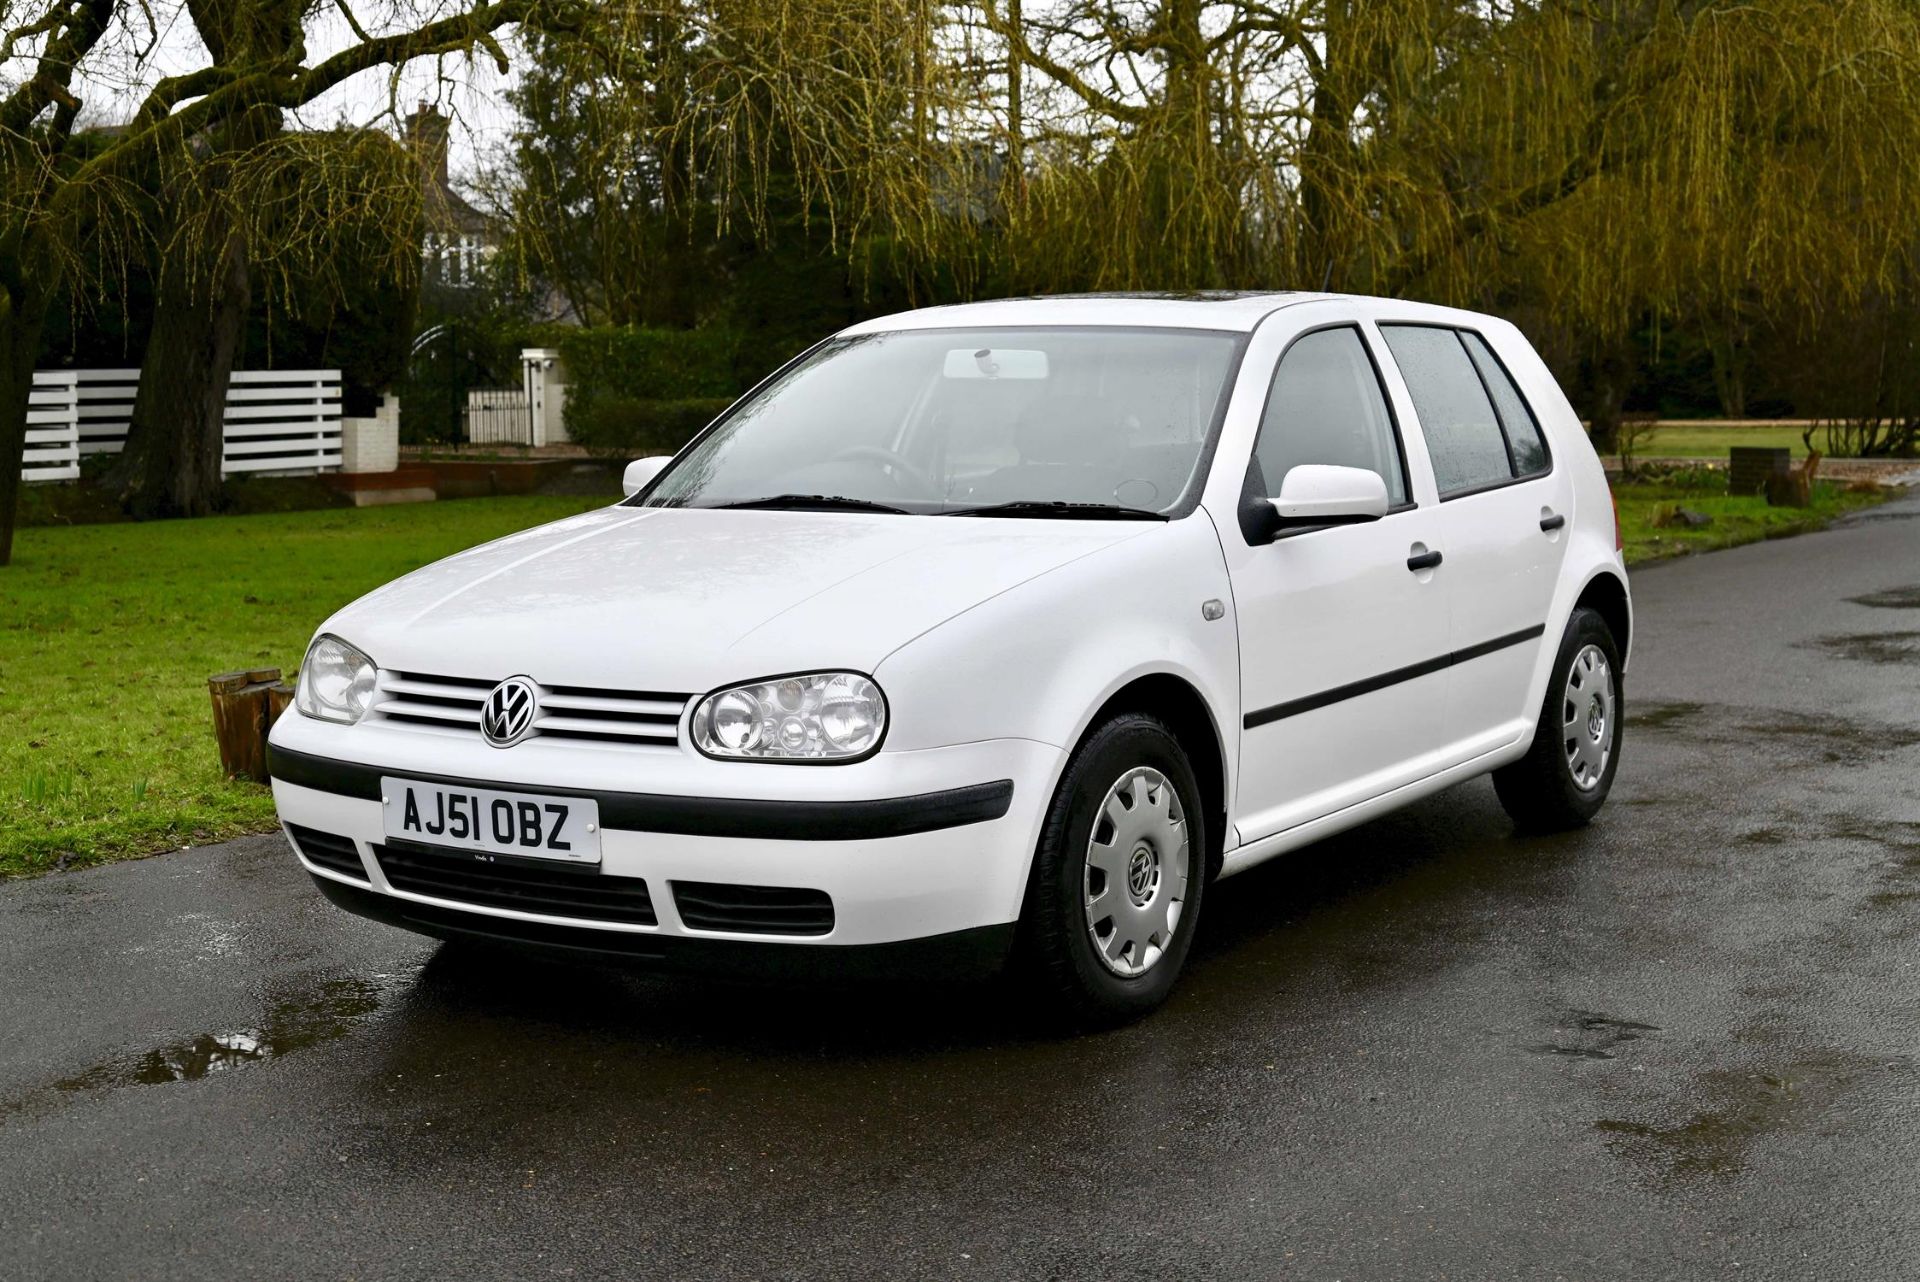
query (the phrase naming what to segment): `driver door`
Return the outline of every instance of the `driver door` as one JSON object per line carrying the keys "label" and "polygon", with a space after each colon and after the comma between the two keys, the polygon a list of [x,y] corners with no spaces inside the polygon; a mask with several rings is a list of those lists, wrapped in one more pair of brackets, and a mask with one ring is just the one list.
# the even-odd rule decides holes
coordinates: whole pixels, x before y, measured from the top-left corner
{"label": "driver door", "polygon": [[1368,337],[1357,323],[1308,330],[1293,340],[1277,361],[1247,470],[1245,504],[1274,496],[1289,468],[1308,462],[1367,468],[1381,475],[1389,494],[1389,514],[1374,522],[1282,532],[1268,544],[1251,520],[1221,530],[1234,593],[1242,661],[1242,723],[1236,823],[1242,841],[1254,841],[1363,801],[1429,773],[1442,744],[1449,628],[1444,580],[1419,559],[1439,544],[1436,504],[1417,502],[1404,446]]}

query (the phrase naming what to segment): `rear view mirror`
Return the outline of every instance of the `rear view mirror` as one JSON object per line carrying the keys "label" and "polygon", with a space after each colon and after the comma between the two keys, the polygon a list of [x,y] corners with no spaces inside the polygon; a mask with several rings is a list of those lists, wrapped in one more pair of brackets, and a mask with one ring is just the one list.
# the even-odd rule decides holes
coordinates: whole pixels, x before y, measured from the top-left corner
{"label": "rear view mirror", "polygon": [[1389,506],[1385,483],[1377,473],[1361,468],[1307,464],[1289,469],[1282,482],[1279,496],[1269,500],[1281,528],[1351,524],[1376,520],[1385,515]]}
{"label": "rear view mirror", "polygon": [[626,497],[631,497],[644,488],[672,461],[670,456],[651,456],[628,463],[623,475],[622,487]]}
{"label": "rear view mirror", "polygon": [[980,348],[949,349],[943,363],[943,376],[948,379],[977,380],[1043,380],[1049,377],[1048,355],[1044,350]]}

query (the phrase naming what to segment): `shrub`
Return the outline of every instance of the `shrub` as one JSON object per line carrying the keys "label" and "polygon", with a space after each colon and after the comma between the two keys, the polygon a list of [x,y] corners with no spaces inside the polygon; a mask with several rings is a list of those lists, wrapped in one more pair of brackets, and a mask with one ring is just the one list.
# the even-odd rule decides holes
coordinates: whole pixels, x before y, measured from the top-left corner
{"label": "shrub", "polygon": [[668,400],[735,396],[742,386],[736,365],[740,344],[736,331],[718,328],[682,330],[616,326],[607,326],[557,331],[554,335],[574,387],[596,397]]}
{"label": "shrub", "polygon": [[569,382],[566,416],[570,438],[598,452],[629,455],[638,450],[658,452],[677,448],[743,390],[749,379],[737,369],[742,343],[737,331],[720,327],[686,330],[619,326],[555,330],[543,336],[561,351]]}
{"label": "shrub", "polygon": [[570,397],[567,428],[573,440],[598,455],[627,458],[674,453],[732,402],[727,396],[667,400],[624,397],[600,397],[581,407]]}
{"label": "shrub", "polygon": [[1824,426],[1827,453],[1837,457],[1875,458],[1913,457],[1920,449],[1920,415],[1870,415],[1861,417],[1834,420],[1808,427],[1803,433],[1803,442],[1811,449],[1814,432]]}

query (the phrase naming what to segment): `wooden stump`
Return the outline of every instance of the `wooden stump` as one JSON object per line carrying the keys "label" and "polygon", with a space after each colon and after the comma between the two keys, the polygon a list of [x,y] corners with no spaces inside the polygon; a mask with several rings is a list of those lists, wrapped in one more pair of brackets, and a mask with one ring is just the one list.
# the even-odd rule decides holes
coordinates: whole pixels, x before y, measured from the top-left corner
{"label": "wooden stump", "polygon": [[268,711],[267,726],[269,730],[287,708],[291,705],[296,693],[296,686],[290,682],[278,680],[268,688]]}
{"label": "wooden stump", "polygon": [[1812,451],[1802,466],[1785,472],[1772,474],[1767,477],[1765,492],[1769,505],[1802,508],[1811,506],[1813,487],[1822,457],[1820,452]]}
{"label": "wooden stump", "polygon": [[273,689],[282,685],[280,669],[259,669],[218,674],[208,679],[215,731],[223,772],[229,777],[266,782],[266,733],[271,724]]}

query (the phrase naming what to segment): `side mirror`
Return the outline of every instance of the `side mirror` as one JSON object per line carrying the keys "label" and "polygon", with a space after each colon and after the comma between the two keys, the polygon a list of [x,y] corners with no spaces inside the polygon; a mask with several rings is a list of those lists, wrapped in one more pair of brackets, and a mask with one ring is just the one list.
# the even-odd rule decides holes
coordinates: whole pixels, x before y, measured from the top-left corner
{"label": "side mirror", "polygon": [[1269,500],[1280,528],[1314,527],[1367,522],[1381,518],[1388,511],[1388,497],[1384,481],[1377,473],[1365,469],[1328,465],[1298,465],[1287,472],[1282,482],[1279,496]]}
{"label": "side mirror", "polygon": [[647,486],[671,461],[671,456],[653,456],[633,461],[624,470],[622,485],[625,497],[631,497]]}

